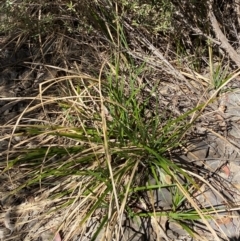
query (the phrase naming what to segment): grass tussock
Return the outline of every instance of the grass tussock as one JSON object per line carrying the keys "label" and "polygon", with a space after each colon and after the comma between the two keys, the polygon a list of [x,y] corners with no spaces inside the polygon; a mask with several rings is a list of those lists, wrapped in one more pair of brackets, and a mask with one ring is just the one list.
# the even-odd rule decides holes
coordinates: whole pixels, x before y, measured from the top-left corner
{"label": "grass tussock", "polygon": [[[169,240],[169,233],[165,232],[166,227],[177,226],[185,236],[200,240],[199,229],[206,229],[215,240],[220,240],[220,236],[227,237],[211,227],[210,221],[217,223],[220,213],[228,210],[226,205],[216,206],[209,201],[207,207],[200,205],[197,196],[202,194],[203,185],[215,191],[224,204],[230,200],[205,179],[206,175],[200,166],[192,166],[180,158],[190,141],[197,138],[202,141],[203,136],[195,131],[195,124],[212,103],[223,93],[229,90],[231,81],[239,75],[239,71],[234,71],[234,64],[221,52],[217,43],[213,42],[210,35],[211,25],[204,22],[211,8],[208,2],[203,1],[197,9],[194,2],[187,6],[174,1],[163,0],[159,1],[72,1],[68,2],[61,0],[54,2],[47,0],[36,3],[30,0],[3,1],[0,6],[1,20],[0,29],[2,44],[0,67],[3,71],[3,83],[9,76],[8,71],[13,72],[9,79],[16,81],[10,86],[15,92],[15,96],[10,96],[2,90],[1,101],[5,101],[9,108],[16,107],[9,112],[3,111],[9,118],[1,117],[1,180],[3,184],[1,190],[1,202],[4,210],[3,223],[10,233],[6,240],[36,240],[40,237],[44,240],[115,240],[122,240],[123,235],[129,241],[135,234],[127,229],[129,225],[140,232],[144,240]],[[180,17],[187,10],[186,19]],[[216,8],[217,13],[223,9]],[[227,10],[231,7],[223,5]],[[195,35],[189,32],[196,31]]]}

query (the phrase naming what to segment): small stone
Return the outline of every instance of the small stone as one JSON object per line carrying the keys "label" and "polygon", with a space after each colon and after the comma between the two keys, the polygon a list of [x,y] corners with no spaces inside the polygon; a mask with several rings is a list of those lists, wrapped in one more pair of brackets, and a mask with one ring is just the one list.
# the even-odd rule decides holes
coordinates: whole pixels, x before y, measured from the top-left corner
{"label": "small stone", "polygon": [[15,141],[20,142],[21,141],[21,137],[19,136],[14,136]]}

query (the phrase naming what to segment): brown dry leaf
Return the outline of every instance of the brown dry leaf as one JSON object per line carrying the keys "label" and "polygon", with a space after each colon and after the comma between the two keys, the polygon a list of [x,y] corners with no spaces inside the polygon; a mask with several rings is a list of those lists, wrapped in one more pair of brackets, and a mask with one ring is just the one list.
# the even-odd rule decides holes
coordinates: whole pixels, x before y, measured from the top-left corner
{"label": "brown dry leaf", "polygon": [[221,170],[227,177],[228,179],[229,177],[231,172],[229,167],[227,166],[229,165],[224,165],[221,169]]}
{"label": "brown dry leaf", "polygon": [[62,241],[61,237],[59,232],[57,232],[54,238],[54,241]]}
{"label": "brown dry leaf", "polygon": [[220,225],[224,224],[225,225],[230,223],[231,221],[232,223],[232,218],[228,216],[223,216],[222,218],[216,219],[216,222]]}

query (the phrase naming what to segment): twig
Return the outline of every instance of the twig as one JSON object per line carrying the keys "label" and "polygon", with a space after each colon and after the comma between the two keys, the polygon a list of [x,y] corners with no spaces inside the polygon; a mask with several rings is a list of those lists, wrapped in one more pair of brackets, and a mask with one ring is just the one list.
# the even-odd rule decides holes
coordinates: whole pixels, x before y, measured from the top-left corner
{"label": "twig", "polygon": [[237,53],[229,43],[226,37],[223,33],[220,28],[217,20],[212,10],[213,9],[210,9],[209,16],[212,26],[217,38],[218,38],[221,43],[221,47],[227,52],[232,60],[233,61],[236,63],[239,68],[240,68],[240,55],[237,54]]}

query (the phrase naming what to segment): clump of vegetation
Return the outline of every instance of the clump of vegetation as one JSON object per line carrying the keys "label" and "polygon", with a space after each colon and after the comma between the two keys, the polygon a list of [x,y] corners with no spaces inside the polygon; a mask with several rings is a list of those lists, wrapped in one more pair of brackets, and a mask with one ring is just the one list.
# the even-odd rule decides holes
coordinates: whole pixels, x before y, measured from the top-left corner
{"label": "clump of vegetation", "polygon": [[[196,2],[184,3],[168,0],[154,1],[126,0],[67,1],[61,0],[55,1],[45,0],[40,3],[31,0],[1,1],[0,9],[1,19],[0,31],[5,54],[0,66],[2,70],[16,68],[19,72],[14,77],[20,85],[14,97],[3,96],[3,100],[8,102],[10,107],[19,102],[22,109],[8,121],[4,122],[1,128],[5,134],[1,136],[2,143],[7,143],[2,150],[0,169],[3,183],[10,183],[9,187],[4,184],[1,191],[3,207],[14,213],[15,218],[14,225],[5,217],[5,225],[12,233],[7,240],[20,240],[37,239],[48,230],[48,237],[41,237],[50,240],[80,240],[84,237],[88,240],[100,240],[101,236],[111,241],[127,235],[124,230],[127,220],[141,231],[149,221],[151,225],[146,232],[153,228],[159,240],[168,237],[163,228],[175,222],[185,235],[198,239],[200,234],[196,228],[200,222],[211,232],[215,240],[221,240],[208,221],[216,219],[215,214],[224,211],[227,207],[216,207],[211,204],[207,208],[199,205],[196,193],[201,193],[202,185],[212,185],[204,181],[199,166],[193,170],[179,156],[183,155],[186,146],[196,137],[200,140],[202,136],[194,131],[195,122],[217,95],[233,78],[233,67],[238,64],[230,53],[231,62],[220,48],[222,39],[216,39],[211,35],[218,32],[211,14],[214,8],[216,14],[233,8],[227,4],[213,4],[203,1],[197,7]],[[222,25],[228,27],[226,34],[228,38],[235,39],[231,31],[232,25],[223,19]],[[204,76],[206,68],[210,68],[210,75]],[[19,56],[19,52],[25,52],[24,59]],[[207,93],[200,103],[199,97]],[[215,67],[214,61],[222,63]],[[228,68],[223,67],[228,62]]]}

